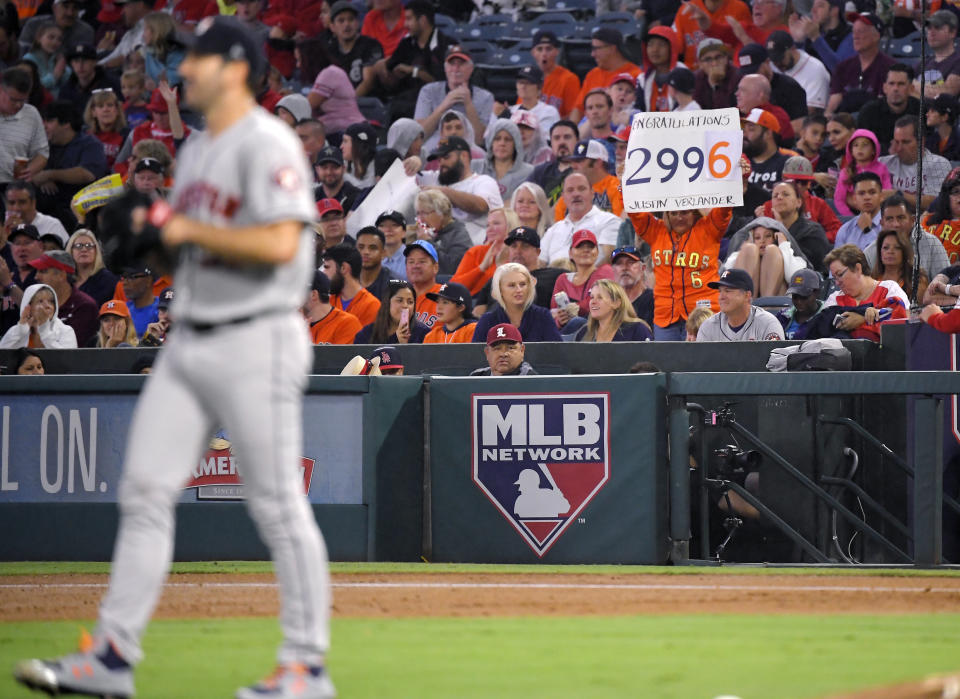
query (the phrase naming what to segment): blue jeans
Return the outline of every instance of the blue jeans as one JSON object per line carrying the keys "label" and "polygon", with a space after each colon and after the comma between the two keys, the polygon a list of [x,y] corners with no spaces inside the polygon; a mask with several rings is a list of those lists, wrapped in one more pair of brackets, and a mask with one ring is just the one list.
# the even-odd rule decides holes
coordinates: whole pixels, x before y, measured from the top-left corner
{"label": "blue jeans", "polygon": [[686,320],[679,320],[669,325],[664,327],[656,325],[653,328],[655,341],[686,341]]}

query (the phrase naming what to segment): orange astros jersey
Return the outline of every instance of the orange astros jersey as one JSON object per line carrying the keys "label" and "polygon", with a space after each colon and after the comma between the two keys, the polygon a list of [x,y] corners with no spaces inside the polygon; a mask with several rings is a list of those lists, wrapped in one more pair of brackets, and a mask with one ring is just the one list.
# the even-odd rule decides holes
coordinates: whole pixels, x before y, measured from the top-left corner
{"label": "orange astros jersey", "polygon": [[709,301],[713,310],[717,312],[717,291],[708,287],[707,283],[718,280],[720,242],[732,217],[732,209],[725,207],[711,209],[707,216],[699,219],[687,234],[675,236],[664,222],[647,212],[628,214],[638,237],[650,244],[655,275],[654,296],[654,323],[662,328],[680,320],[685,320],[701,299]]}

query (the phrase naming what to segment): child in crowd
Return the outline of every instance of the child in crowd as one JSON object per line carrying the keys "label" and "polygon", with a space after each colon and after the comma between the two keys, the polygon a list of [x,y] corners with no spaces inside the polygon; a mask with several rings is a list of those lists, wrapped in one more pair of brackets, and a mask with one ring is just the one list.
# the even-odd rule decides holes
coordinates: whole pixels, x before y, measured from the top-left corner
{"label": "child in crowd", "polygon": [[125,71],[121,76],[121,89],[123,97],[123,111],[129,127],[133,128],[150,119],[150,112],[146,99],[146,92],[145,75],[138,71]]}
{"label": "child in crowd", "polygon": [[834,204],[839,214],[846,216],[851,216],[855,214],[851,207],[853,191],[853,179],[855,175],[864,172],[873,172],[881,178],[881,190],[892,189],[891,176],[885,165],[878,160],[880,149],[878,140],[874,133],[866,129],[859,129],[854,131],[846,146],[846,152],[843,166],[840,171],[834,196]]}
{"label": "child in crowd", "polygon": [[686,342],[696,342],[698,332],[703,323],[714,314],[710,306],[698,306],[689,313],[686,323]]}
{"label": "child in crowd", "polygon": [[472,315],[472,299],[469,292],[465,286],[454,282],[448,282],[440,287],[437,292],[428,292],[426,296],[437,303],[437,320],[430,332],[424,338],[423,343],[466,343],[471,342],[474,331],[475,320]]}
{"label": "child in crowd", "polygon": [[107,88],[94,91],[86,106],[84,113],[84,120],[88,133],[98,139],[103,144],[108,167],[112,170],[121,147],[129,132],[126,119],[122,110],[119,99],[112,89]]}
{"label": "child in crowd", "polygon": [[178,69],[185,56],[184,46],[176,38],[176,26],[172,17],[164,12],[152,12],[143,19],[143,52],[146,74],[154,86],[164,80],[172,86],[180,84],[182,79]]}
{"label": "child in crowd", "polygon": [[633,115],[637,111],[634,105],[636,98],[636,80],[628,73],[619,73],[614,79],[607,91],[613,101],[613,106],[611,110],[611,120],[614,131],[618,127],[630,124]]}
{"label": "child in crowd", "polygon": [[43,23],[36,33],[31,49],[23,58],[36,64],[41,84],[56,97],[60,87],[67,79],[71,73],[64,55],[61,51],[63,40],[63,31],[53,20]]}
{"label": "child in crowd", "polygon": [[820,158],[821,149],[825,141],[827,120],[821,115],[812,115],[804,118],[795,149],[810,161],[815,170]]}

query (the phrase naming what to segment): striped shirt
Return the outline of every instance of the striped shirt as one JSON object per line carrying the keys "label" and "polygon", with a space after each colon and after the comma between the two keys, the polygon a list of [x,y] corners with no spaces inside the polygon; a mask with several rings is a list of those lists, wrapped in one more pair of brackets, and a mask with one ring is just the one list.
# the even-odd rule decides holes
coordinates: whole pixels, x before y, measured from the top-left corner
{"label": "striped shirt", "polygon": [[14,180],[13,171],[15,158],[25,158],[31,161],[37,154],[49,157],[49,147],[42,119],[37,109],[30,104],[26,104],[15,114],[11,116],[0,115],[0,185]]}

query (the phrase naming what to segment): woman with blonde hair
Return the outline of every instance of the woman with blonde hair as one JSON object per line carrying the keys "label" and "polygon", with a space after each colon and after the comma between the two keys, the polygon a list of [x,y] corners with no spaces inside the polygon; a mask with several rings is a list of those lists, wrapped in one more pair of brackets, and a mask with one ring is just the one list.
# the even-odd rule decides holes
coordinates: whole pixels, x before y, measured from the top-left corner
{"label": "woman with blonde hair", "polygon": [[84,228],[79,228],[70,236],[64,250],[71,255],[76,265],[76,288],[92,297],[99,306],[113,298],[117,284],[121,278],[105,267],[100,244],[92,231]]}
{"label": "woman with blonde hair", "polygon": [[498,305],[482,315],[476,326],[472,342],[486,342],[486,335],[490,328],[501,323],[510,323],[517,327],[525,342],[550,341],[563,341],[549,310],[533,303],[536,296],[536,282],[529,270],[523,264],[509,262],[497,267],[491,282],[491,295]]}
{"label": "woman with blonde hair", "polygon": [[523,182],[518,186],[510,200],[510,207],[517,215],[520,220],[520,224],[535,229],[542,238],[546,230],[554,223],[553,210],[550,206],[545,192],[538,184],[530,182]]}
{"label": "woman with blonde hair", "polygon": [[143,18],[143,53],[146,76],[156,85],[165,80],[172,87],[182,81],[178,68],[185,56],[185,49],[182,43],[177,39],[175,22],[170,14],[163,12],[152,12]]}
{"label": "woman with blonde hair", "polygon": [[111,88],[106,88],[94,91],[87,103],[83,117],[88,133],[98,139],[103,145],[108,167],[112,171],[119,152],[130,130],[123,109],[121,101]]}
{"label": "woman with blonde hair", "polygon": [[651,330],[647,323],[637,317],[630,300],[622,286],[610,279],[600,279],[590,288],[589,315],[587,323],[576,333],[576,341],[595,342],[646,341],[654,339]]}
{"label": "woman with blonde hair", "polygon": [[109,300],[101,306],[99,314],[100,326],[93,345],[97,348],[111,348],[136,347],[139,343],[137,332],[128,307],[125,302],[118,300]]}
{"label": "woman with blonde hair", "polygon": [[472,247],[467,250],[450,281],[463,284],[472,295],[476,296],[493,276],[496,268],[509,260],[509,249],[505,244],[507,235],[522,224],[513,209],[497,208],[488,211],[486,237],[484,243]]}

